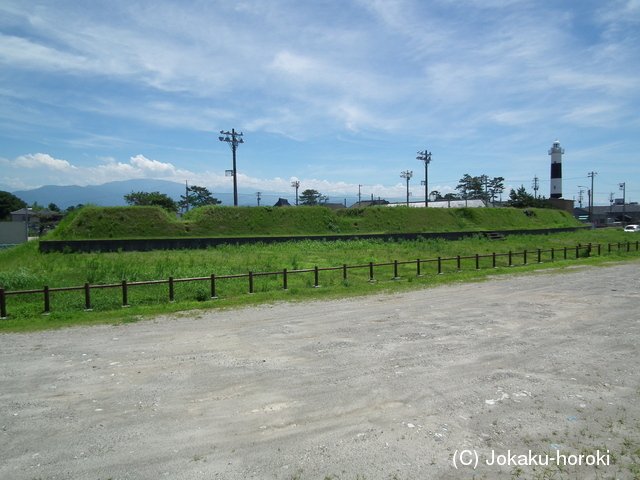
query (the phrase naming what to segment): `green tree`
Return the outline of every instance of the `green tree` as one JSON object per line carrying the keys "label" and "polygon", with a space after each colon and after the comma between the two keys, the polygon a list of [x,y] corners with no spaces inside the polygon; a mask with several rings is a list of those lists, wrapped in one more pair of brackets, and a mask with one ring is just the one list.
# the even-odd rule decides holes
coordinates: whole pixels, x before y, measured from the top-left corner
{"label": "green tree", "polygon": [[135,206],[159,206],[171,212],[178,212],[178,206],[176,202],[165,194],[162,194],[156,191],[154,192],[132,192],[124,196],[125,201],[130,205]]}
{"label": "green tree", "polygon": [[460,196],[464,199],[479,198],[483,198],[484,188],[483,188],[485,176],[475,176],[473,177],[466,173],[459,181],[460,182],[455,189],[460,192]]}
{"label": "green tree", "polygon": [[9,220],[10,214],[11,212],[27,207],[27,205],[24,201],[12,194],[8,192],[4,191],[0,191],[0,221]]}
{"label": "green tree", "polygon": [[70,206],[64,211],[68,213],[78,210],[79,210],[85,206],[84,204],[79,204],[75,206]]}
{"label": "green tree", "polygon": [[302,205],[311,206],[320,205],[324,205],[329,199],[329,197],[323,195],[315,189],[307,189],[302,192],[299,198]]}
{"label": "green tree", "polygon": [[508,202],[509,206],[517,208],[554,208],[552,203],[544,197],[540,197],[536,198],[527,192],[524,186],[521,186],[517,191],[511,188],[510,194],[510,198]]}
{"label": "green tree", "polygon": [[50,211],[59,212],[61,211],[59,207],[54,203],[50,203],[47,208]]}
{"label": "green tree", "polygon": [[488,199],[493,203],[496,197],[503,193],[504,189],[504,177],[494,177],[493,179],[489,179],[487,183],[487,189]]}
{"label": "green tree", "polygon": [[217,205],[223,202],[212,196],[211,192],[207,188],[198,186],[191,186],[187,188],[186,196],[181,195],[179,205],[181,208],[185,208],[189,207],[194,208],[207,205]]}

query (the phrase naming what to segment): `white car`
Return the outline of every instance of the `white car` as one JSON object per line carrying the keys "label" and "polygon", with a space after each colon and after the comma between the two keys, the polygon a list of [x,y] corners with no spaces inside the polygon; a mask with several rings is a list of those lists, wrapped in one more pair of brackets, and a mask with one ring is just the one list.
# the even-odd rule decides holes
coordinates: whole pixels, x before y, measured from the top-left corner
{"label": "white car", "polygon": [[627,225],[624,230],[626,232],[640,232],[640,225]]}

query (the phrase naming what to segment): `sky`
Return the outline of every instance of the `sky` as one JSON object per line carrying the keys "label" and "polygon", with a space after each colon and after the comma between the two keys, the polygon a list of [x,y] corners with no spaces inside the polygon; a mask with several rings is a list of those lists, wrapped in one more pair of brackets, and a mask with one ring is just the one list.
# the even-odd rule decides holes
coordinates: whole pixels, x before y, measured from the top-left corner
{"label": "sky", "polygon": [[113,0],[101,2],[75,0],[1,0],[0,5],[0,190],[17,191],[48,185],[92,185],[138,178],[168,180],[207,187],[213,194],[232,193],[232,153],[227,143],[219,141],[220,131],[242,131],[244,143],[237,148],[237,176],[240,204],[256,204],[256,192],[280,192],[291,201],[296,195],[291,181],[300,181],[300,190],[316,189],[334,203],[374,197],[404,202],[408,185],[401,174],[410,170],[410,200],[424,201],[425,166],[416,153],[429,150],[428,190],[452,194],[464,174],[505,178],[505,201],[511,188],[523,186],[531,193],[537,177],[540,195],[550,197],[550,148],[557,139],[563,148],[563,197],[587,204],[592,172],[594,205],[609,205],[610,197],[623,198],[620,184],[624,182],[627,201],[640,201],[640,0],[250,0]]}

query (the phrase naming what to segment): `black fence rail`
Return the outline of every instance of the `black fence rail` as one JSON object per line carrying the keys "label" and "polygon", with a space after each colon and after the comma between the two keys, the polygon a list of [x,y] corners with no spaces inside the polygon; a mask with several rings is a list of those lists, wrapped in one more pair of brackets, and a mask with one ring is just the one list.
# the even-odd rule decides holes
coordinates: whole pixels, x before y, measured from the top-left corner
{"label": "black fence rail", "polygon": [[[168,302],[175,302],[175,284],[183,282],[209,282],[211,299],[217,299],[217,283],[221,280],[243,278],[248,279],[248,293],[253,295],[256,276],[282,276],[282,288],[287,291],[289,275],[313,273],[314,277],[313,288],[320,287],[320,272],[341,270],[343,280],[348,280],[348,270],[359,269],[368,269],[369,282],[377,282],[374,275],[376,267],[386,267],[393,266],[393,279],[399,279],[399,266],[415,264],[417,276],[423,276],[428,265],[435,265],[431,271],[439,275],[443,273],[444,262],[455,262],[457,271],[462,271],[462,261],[474,260],[475,270],[480,270],[481,259],[491,259],[491,268],[497,268],[497,258],[507,257],[507,267],[516,267],[514,263],[520,257],[523,266],[532,262],[543,263],[542,254],[550,253],[550,261],[554,261],[558,258],[565,260],[572,258],[578,259],[580,255],[589,256],[593,253],[603,255],[603,246],[599,244],[579,244],[574,247],[564,247],[529,251],[483,254],[430,259],[420,259],[382,263],[370,263],[362,265],[346,265],[331,267],[319,267],[291,270],[285,268],[276,272],[257,272],[249,271],[243,274],[223,275],[212,274],[206,277],[184,278],[177,279],[170,277],[165,280],[130,282],[124,279],[121,283],[93,285],[86,283],[81,286],[51,288],[46,285],[42,289],[11,291],[0,288],[0,319],[7,319],[7,297],[14,295],[33,294],[43,294],[44,314],[51,313],[51,293],[65,291],[82,291],[84,295],[85,311],[92,311],[91,302],[91,291],[95,289],[119,288],[122,292],[122,307],[129,307],[128,293],[131,286],[168,284]],[[627,252],[638,251],[640,247],[640,241],[621,243],[606,244],[606,253],[623,250]]]}

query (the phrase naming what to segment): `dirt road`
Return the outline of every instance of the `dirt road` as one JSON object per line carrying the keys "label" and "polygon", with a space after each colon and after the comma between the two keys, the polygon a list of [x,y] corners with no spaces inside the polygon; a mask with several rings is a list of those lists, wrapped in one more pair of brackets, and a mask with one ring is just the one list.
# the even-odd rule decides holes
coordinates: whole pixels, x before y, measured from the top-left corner
{"label": "dirt road", "polygon": [[335,301],[277,305],[230,311],[188,312],[181,316],[128,324],[0,336],[0,478],[7,479],[320,479],[415,479],[600,478],[633,478],[640,451],[640,262],[497,277],[482,283],[447,286],[407,293]]}

